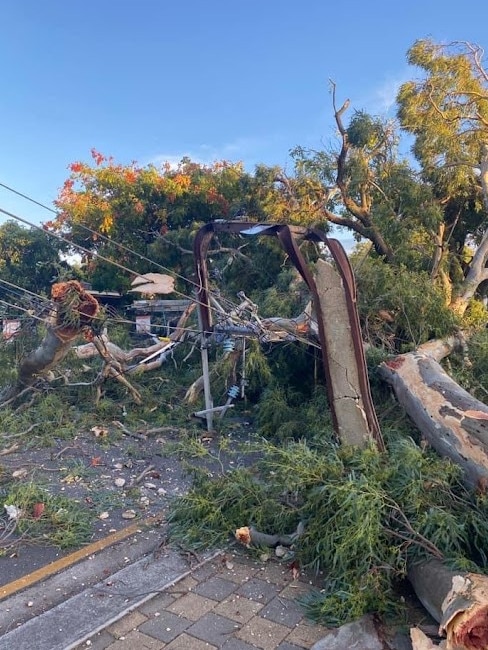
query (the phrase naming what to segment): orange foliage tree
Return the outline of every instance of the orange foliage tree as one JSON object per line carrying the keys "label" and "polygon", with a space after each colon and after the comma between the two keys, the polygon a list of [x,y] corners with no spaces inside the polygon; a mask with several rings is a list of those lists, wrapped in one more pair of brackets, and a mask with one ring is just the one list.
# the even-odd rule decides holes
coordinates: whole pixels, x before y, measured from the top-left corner
{"label": "orange foliage tree", "polygon": [[106,289],[123,287],[129,280],[98,257],[97,252],[139,272],[151,271],[145,262],[110,243],[117,242],[144,256],[155,260],[185,275],[190,271],[192,260],[189,254],[194,234],[202,224],[218,219],[232,219],[244,214],[251,220],[268,221],[304,222],[310,213],[310,193],[291,191],[290,181],[279,168],[258,166],[254,174],[246,172],[242,164],[221,161],[208,165],[196,163],[185,157],[177,166],[166,163],[159,167],[154,165],[140,166],[135,163],[122,165],[92,149],[92,163],[74,162],[69,167],[70,174],[60,191],[56,204],[60,215],[46,227],[63,231],[76,243],[91,251],[85,258],[87,272],[95,287]]}

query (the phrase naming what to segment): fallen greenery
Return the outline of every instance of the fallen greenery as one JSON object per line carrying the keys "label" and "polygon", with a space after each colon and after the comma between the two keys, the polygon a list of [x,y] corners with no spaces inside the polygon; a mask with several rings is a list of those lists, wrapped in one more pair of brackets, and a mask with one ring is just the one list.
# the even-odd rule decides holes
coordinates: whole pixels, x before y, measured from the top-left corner
{"label": "fallen greenery", "polygon": [[[144,404],[129,403],[125,389],[117,382],[105,383],[101,400],[94,406],[94,388],[89,384],[102,364],[96,357],[87,364],[69,355],[55,380],[36,393],[35,407],[15,412],[5,409],[0,412],[0,451],[18,442],[24,448],[75,438],[77,432],[121,420],[127,430],[136,432],[142,427],[173,426],[190,431],[171,450],[183,456],[194,483],[188,494],[174,500],[170,513],[171,537],[184,545],[202,549],[227,543],[237,528],[248,525],[270,534],[289,534],[303,521],[305,529],[293,548],[298,563],[319,575],[322,586],[306,602],[310,615],[328,625],[338,625],[370,612],[388,615],[402,607],[394,587],[405,577],[407,563],[430,554],[463,567],[484,571],[488,563],[488,528],[486,496],[468,493],[461,483],[460,468],[419,445],[418,434],[409,425],[374,371],[386,352],[372,347],[368,360],[372,387],[388,449],[383,455],[372,448],[362,451],[339,446],[334,436],[324,388],[320,381],[320,361],[314,349],[298,344],[275,345],[264,349],[255,342],[248,346],[246,373],[248,401],[238,402],[231,415],[254,418],[259,433],[236,451],[234,470],[228,468],[232,436],[232,417],[217,421],[221,446],[213,452],[189,419],[189,407],[181,402],[186,389],[200,374],[198,355],[187,357],[191,346],[181,346],[159,375],[150,373],[134,376]],[[84,543],[90,530],[90,513],[80,503],[47,493],[46,487],[9,481],[0,487],[3,503],[17,505],[25,515],[17,524],[16,532],[36,541],[65,547]],[[483,391],[488,345],[486,335],[477,334],[471,348],[477,353],[470,370],[458,363],[466,386]],[[225,399],[231,369],[222,366],[213,385],[216,400]],[[131,345],[123,328],[114,336],[125,348]],[[3,352],[11,358],[19,354],[13,346],[4,346]],[[44,503],[42,516],[34,517],[34,506]],[[110,444],[110,437],[98,439],[101,446]],[[67,468],[78,477],[84,468]],[[418,330],[418,340],[423,340],[425,332]],[[110,436],[121,435],[111,426]],[[219,350],[211,353],[219,359]]]}
{"label": "fallen greenery", "polygon": [[[295,543],[294,550],[297,562],[322,577],[322,588],[307,599],[306,606],[311,616],[326,625],[333,626],[353,620],[368,612],[389,615],[403,607],[395,589],[397,582],[405,577],[407,563],[428,556],[441,557],[459,567],[480,570],[488,569],[488,502],[486,496],[470,494],[462,485],[460,468],[421,447],[409,436],[407,427],[385,427],[388,450],[383,455],[372,447],[363,451],[337,445],[330,428],[323,427],[321,436],[316,433],[307,441],[305,427],[301,440],[282,440],[278,426],[279,443],[259,438],[244,448],[252,464],[214,473],[192,466],[193,486],[189,492],[173,502],[170,517],[171,538],[179,543],[198,549],[226,544],[237,528],[248,526],[269,534],[286,534],[295,531],[299,522],[304,522],[305,531]],[[192,455],[216,455],[194,439],[188,448]],[[307,423],[307,406],[301,411],[295,406],[295,419]]]}
{"label": "fallen greenery", "polygon": [[53,495],[46,487],[31,481],[26,483],[10,482],[0,486],[0,502],[4,504],[5,512],[0,521],[0,555],[21,540],[28,543],[47,544],[62,548],[67,548],[81,545],[88,542],[91,536],[91,522],[93,518],[93,514],[79,503],[61,495]]}

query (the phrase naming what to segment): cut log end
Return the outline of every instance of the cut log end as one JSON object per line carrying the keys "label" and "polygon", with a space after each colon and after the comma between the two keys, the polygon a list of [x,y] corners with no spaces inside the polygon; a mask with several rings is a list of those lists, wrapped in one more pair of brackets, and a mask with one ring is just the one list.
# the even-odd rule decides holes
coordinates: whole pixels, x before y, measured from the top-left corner
{"label": "cut log end", "polygon": [[488,647],[488,604],[476,607],[468,612],[463,612],[450,621],[446,630],[449,647],[470,650],[486,650]]}

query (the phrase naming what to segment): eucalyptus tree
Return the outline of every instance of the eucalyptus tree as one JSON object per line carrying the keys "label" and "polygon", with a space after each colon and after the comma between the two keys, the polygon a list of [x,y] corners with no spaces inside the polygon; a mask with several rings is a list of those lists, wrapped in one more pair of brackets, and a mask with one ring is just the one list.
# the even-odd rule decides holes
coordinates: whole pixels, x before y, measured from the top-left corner
{"label": "eucalyptus tree", "polygon": [[[481,284],[488,279],[486,264],[488,256],[488,73],[485,66],[483,50],[479,46],[464,42],[438,44],[430,40],[418,40],[408,51],[408,62],[420,69],[422,76],[401,86],[398,96],[398,115],[402,129],[414,136],[413,153],[420,166],[423,179],[430,184],[437,200],[443,209],[443,218],[438,225],[436,240],[438,250],[437,267],[446,279],[455,254],[465,270],[456,285],[456,277],[447,278],[453,286],[452,308],[462,315]],[[474,252],[466,257],[465,247],[468,243]]]}

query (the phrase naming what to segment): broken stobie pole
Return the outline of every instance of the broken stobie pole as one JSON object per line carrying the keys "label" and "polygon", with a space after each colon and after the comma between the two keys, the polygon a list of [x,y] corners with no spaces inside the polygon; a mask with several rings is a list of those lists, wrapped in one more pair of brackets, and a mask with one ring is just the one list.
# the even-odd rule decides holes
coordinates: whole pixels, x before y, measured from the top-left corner
{"label": "broken stobie pole", "polygon": [[[338,241],[328,238],[320,231],[296,226],[231,221],[206,223],[196,234],[193,246],[197,284],[196,300],[199,306],[200,330],[204,335],[213,331],[206,259],[210,242],[214,234],[223,233],[238,235],[268,235],[277,237],[283,248],[311,291],[312,299],[318,318],[318,332],[328,395],[333,424],[338,436],[347,443],[356,442],[358,437],[354,429],[359,428],[359,441],[364,444],[373,439],[380,449],[384,449],[381,432],[372,401],[357,309],[355,280],[347,255]],[[338,372],[331,372],[329,354],[332,341],[326,337],[325,330],[329,328],[328,316],[321,307],[321,300],[316,282],[300,250],[297,240],[306,240],[326,245],[333,259],[339,276],[337,292],[343,296],[342,315],[347,327],[348,363],[354,366],[354,382],[349,382],[348,372],[340,372],[340,349],[343,344],[342,333],[333,322],[333,353],[335,357],[333,364]],[[211,403],[209,386],[205,390],[206,399]]]}

